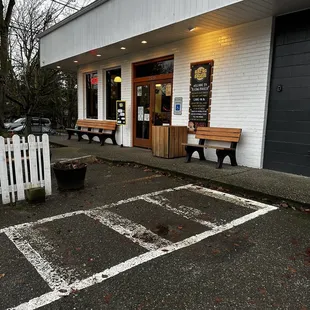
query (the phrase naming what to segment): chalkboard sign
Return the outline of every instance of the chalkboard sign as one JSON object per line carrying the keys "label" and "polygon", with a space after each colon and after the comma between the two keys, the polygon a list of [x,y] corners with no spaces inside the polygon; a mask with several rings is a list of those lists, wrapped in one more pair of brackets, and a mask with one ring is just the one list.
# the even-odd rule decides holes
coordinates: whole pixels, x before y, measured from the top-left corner
{"label": "chalkboard sign", "polygon": [[117,125],[126,125],[126,102],[121,100],[119,100],[116,102],[117,120]]}
{"label": "chalkboard sign", "polygon": [[191,72],[190,95],[189,122],[190,129],[197,129],[197,127],[206,127],[208,122],[208,115],[209,103],[211,87],[211,73],[213,62],[207,62],[203,63],[191,64]]}

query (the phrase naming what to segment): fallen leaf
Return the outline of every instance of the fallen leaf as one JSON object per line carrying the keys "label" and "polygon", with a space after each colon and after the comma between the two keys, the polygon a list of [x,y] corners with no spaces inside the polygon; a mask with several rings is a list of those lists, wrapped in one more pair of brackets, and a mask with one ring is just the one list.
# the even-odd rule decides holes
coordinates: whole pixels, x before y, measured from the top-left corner
{"label": "fallen leaf", "polygon": [[296,273],[297,272],[296,269],[295,269],[290,266],[289,265],[288,270],[292,273]]}
{"label": "fallen leaf", "polygon": [[290,206],[285,202],[282,202],[280,205],[280,207],[287,208]]}
{"label": "fallen leaf", "polygon": [[237,243],[235,243],[234,246],[238,247],[241,246]]}
{"label": "fallen leaf", "polygon": [[183,228],[183,226],[179,225],[178,228],[180,230],[184,229]]}
{"label": "fallen leaf", "polygon": [[107,294],[109,295],[104,296],[104,302],[107,304],[109,304],[111,300],[112,296],[112,294]]}
{"label": "fallen leaf", "polygon": [[261,294],[266,295],[267,294],[267,290],[264,288],[260,288],[259,291]]}
{"label": "fallen leaf", "polygon": [[73,294],[77,294],[79,291],[76,289],[71,289],[71,291]]}
{"label": "fallen leaf", "polygon": [[222,299],[218,297],[216,297],[215,300],[216,303],[221,303],[222,301]]}
{"label": "fallen leaf", "polygon": [[2,274],[0,274],[0,279],[6,276],[5,275],[4,273]]}
{"label": "fallen leaf", "polygon": [[217,255],[218,253],[219,255],[221,251],[217,249],[213,249],[212,252],[212,254]]}
{"label": "fallen leaf", "polygon": [[292,238],[291,241],[292,245],[298,245],[299,242],[298,241],[296,238]]}
{"label": "fallen leaf", "polygon": [[257,303],[253,300],[249,300],[248,303],[253,305]]}

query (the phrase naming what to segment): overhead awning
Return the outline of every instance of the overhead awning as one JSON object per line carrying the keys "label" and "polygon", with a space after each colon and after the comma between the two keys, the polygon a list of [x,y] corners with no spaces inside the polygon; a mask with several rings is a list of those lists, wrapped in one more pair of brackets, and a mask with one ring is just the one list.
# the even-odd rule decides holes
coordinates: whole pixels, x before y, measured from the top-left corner
{"label": "overhead awning", "polygon": [[[55,67],[60,66],[64,68],[74,70],[80,65],[91,63],[97,61],[125,55],[153,47],[234,26],[270,17],[305,9],[310,7],[309,1],[305,0],[226,0],[220,1],[206,0],[202,1],[194,0],[173,0],[169,1],[163,0],[131,0],[126,2],[119,0],[98,0],[88,7],[72,16],[43,33],[40,37],[40,52],[41,66]],[[141,41],[147,41],[147,44],[142,44]]]}

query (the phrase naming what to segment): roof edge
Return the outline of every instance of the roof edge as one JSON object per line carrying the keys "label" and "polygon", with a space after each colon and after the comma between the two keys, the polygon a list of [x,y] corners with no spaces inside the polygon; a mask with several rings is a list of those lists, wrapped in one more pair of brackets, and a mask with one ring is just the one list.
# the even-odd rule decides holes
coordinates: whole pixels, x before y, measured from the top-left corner
{"label": "roof edge", "polygon": [[37,36],[40,40],[43,37],[56,30],[67,24],[83,15],[91,11],[101,5],[111,0],[98,0],[94,2],[85,7],[73,14],[69,16],[63,20],[44,31]]}

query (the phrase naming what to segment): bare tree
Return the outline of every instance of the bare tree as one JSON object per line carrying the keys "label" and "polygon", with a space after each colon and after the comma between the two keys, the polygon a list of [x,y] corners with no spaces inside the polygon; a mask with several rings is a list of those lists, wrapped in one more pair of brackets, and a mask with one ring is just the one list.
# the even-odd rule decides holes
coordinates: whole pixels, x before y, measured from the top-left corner
{"label": "bare tree", "polygon": [[48,6],[45,0],[23,0],[22,4],[17,6],[13,21],[13,33],[11,43],[12,48],[11,59],[11,82],[7,97],[13,102],[21,106],[27,119],[27,129],[26,134],[30,132],[31,128],[30,123],[30,116],[34,113],[46,111],[48,106],[55,108],[56,104],[61,104],[63,100],[63,87],[67,85],[63,79],[64,75],[60,70],[40,68],[38,35],[55,23],[60,17],[64,15],[65,6],[52,2]]}
{"label": "bare tree", "polygon": [[4,107],[6,103],[6,82],[9,70],[8,62],[9,56],[9,46],[8,42],[9,38],[9,27],[11,22],[13,9],[15,5],[15,0],[10,0],[7,7],[6,14],[5,11],[4,2],[1,0],[0,3],[0,36],[1,40],[0,47],[0,130],[4,128]]}
{"label": "bare tree", "polygon": [[[81,0],[72,4],[73,0],[20,0],[16,1],[16,6],[14,0],[3,0],[9,2],[5,19],[4,16],[4,7],[1,0],[0,10],[2,14],[0,30],[3,29],[1,33],[1,61],[0,84],[0,127],[3,126],[3,114],[5,106],[9,115],[19,116],[18,113],[25,115],[27,119],[27,134],[31,129],[29,116],[35,113],[52,113],[61,123],[65,122],[68,126],[75,119],[77,99],[76,90],[76,74],[60,72],[59,70],[52,69],[40,68],[38,35],[61,19],[87,5],[94,1],[92,0]],[[11,14],[14,6],[14,15]]]}

